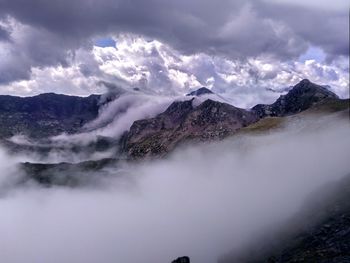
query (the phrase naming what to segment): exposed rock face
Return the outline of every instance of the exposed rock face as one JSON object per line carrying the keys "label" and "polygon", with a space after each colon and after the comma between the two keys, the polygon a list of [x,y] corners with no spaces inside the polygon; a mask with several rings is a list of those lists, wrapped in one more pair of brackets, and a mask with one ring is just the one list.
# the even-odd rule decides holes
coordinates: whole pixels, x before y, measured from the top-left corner
{"label": "exposed rock face", "polygon": [[0,138],[10,137],[18,133],[27,135],[34,138],[39,138],[57,135],[63,132],[72,133],[76,132],[86,123],[97,117],[99,107],[98,105],[100,96],[96,95],[92,95],[88,97],[79,97],[53,94],[49,93],[31,97],[0,96]]}
{"label": "exposed rock face", "polygon": [[304,79],[296,85],[285,95],[280,96],[277,101],[270,105],[259,104],[251,109],[257,113],[259,117],[274,116],[280,117],[297,113],[305,110],[309,108],[315,104],[322,101],[326,99],[330,99],[339,100],[338,96],[324,87],[313,83],[306,79]]}
{"label": "exposed rock face", "polygon": [[215,94],[212,91],[207,88],[203,87],[199,89],[191,92],[186,95],[187,96],[200,96],[206,94]]}
{"label": "exposed rock face", "polygon": [[207,100],[194,109],[191,99],[187,101],[172,103],[165,112],[160,114],[154,118],[143,120],[135,121],[130,130],[125,136],[125,149],[130,157],[137,158],[154,155],[164,155],[180,143],[190,139],[195,140],[210,140],[221,139],[232,134],[239,129],[259,120],[256,114],[233,106],[225,103]]}

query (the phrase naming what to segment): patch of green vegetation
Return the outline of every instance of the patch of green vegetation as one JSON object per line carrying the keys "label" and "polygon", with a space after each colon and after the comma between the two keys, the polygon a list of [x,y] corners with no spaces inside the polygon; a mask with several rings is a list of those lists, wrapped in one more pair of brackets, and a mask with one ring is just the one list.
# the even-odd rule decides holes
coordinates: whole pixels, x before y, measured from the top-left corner
{"label": "patch of green vegetation", "polygon": [[310,108],[309,110],[305,111],[305,113],[330,113],[334,112],[343,111],[350,108],[350,99],[327,99],[323,101],[319,103],[318,103]]}
{"label": "patch of green vegetation", "polygon": [[250,125],[246,127],[241,129],[240,132],[246,133],[244,132],[259,133],[264,132],[281,127],[284,121],[285,120],[281,117],[267,117],[262,119],[257,122]]}

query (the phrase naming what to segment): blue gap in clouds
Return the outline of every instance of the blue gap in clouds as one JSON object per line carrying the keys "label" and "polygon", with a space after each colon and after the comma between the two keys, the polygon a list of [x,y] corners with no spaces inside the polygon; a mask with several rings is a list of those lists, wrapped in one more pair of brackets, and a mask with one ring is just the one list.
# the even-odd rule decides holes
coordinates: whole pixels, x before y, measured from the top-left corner
{"label": "blue gap in clouds", "polygon": [[101,39],[97,39],[94,43],[94,45],[101,47],[116,47],[116,41],[111,38],[99,38]]}
{"label": "blue gap in clouds", "polygon": [[299,57],[299,61],[301,62],[305,62],[307,60],[314,60],[317,62],[322,62],[325,60],[326,56],[325,52],[321,49],[320,48],[311,46],[312,47],[309,47],[307,51]]}

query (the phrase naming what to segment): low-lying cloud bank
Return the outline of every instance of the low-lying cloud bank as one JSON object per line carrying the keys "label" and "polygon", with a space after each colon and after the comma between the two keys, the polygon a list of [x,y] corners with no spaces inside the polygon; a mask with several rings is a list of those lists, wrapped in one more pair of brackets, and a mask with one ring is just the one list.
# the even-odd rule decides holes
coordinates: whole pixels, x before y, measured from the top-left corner
{"label": "low-lying cloud bank", "polygon": [[[216,262],[220,256],[234,248],[238,248],[275,223],[279,223],[296,213],[309,195],[323,185],[340,179],[350,172],[348,158],[350,151],[349,122],[321,118],[312,122],[296,121],[285,130],[259,136],[237,136],[219,143],[180,149],[167,159],[139,164],[122,164],[110,173],[114,176],[103,189],[80,188],[70,189],[55,187],[25,186],[19,187],[0,197],[0,234],[1,260],[6,263],[21,262],[119,262],[136,263],[143,262],[164,263],[182,255],[188,255],[194,263]],[[13,167],[12,158],[0,151],[1,189],[5,189],[13,175],[8,167]]]}

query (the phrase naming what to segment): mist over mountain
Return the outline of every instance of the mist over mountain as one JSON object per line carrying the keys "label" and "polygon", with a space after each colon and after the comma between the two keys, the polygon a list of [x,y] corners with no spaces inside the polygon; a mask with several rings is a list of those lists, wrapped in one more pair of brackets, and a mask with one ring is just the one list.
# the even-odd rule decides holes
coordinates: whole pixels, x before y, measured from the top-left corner
{"label": "mist over mountain", "polygon": [[270,105],[258,105],[250,109],[237,108],[215,94],[200,91],[184,96],[168,97],[144,94],[139,91],[94,95],[84,98],[52,94],[46,94],[28,98],[1,96],[0,118],[3,122],[0,140],[0,208],[4,212],[0,219],[2,258],[5,262],[131,262],[169,262],[182,256],[188,256],[192,262],[318,262],[347,262],[350,256],[348,248],[349,208],[347,204],[350,167],[347,160],[350,153],[349,128],[349,99],[342,99],[324,87],[304,79]]}
{"label": "mist over mountain", "polygon": [[349,7],[349,0],[176,0],[0,0],[0,263],[294,263],[350,263],[350,178]]}

